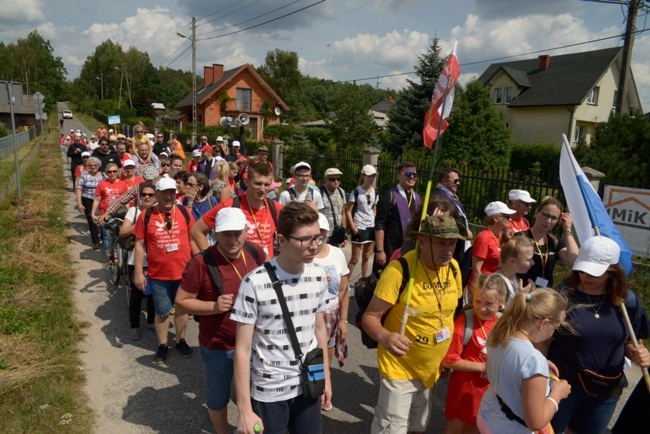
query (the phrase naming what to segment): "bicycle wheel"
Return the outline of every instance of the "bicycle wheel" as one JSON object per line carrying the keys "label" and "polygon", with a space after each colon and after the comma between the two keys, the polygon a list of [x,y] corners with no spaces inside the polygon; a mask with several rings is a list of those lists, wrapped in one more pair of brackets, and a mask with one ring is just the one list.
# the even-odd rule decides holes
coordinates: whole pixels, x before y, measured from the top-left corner
{"label": "bicycle wheel", "polygon": [[132,274],[129,269],[128,264],[128,252],[124,250],[124,282],[127,301],[127,307],[131,306],[130,305],[132,277]]}
{"label": "bicycle wheel", "polygon": [[113,259],[109,263],[108,267],[110,272],[110,281],[114,286],[118,286],[121,275],[121,271],[118,265],[118,263],[117,265]]}

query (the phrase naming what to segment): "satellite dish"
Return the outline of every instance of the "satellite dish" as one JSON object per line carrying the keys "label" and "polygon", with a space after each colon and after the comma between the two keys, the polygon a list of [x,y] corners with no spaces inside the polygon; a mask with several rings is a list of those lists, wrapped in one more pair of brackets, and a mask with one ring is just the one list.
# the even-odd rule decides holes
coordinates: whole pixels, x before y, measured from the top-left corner
{"label": "satellite dish", "polygon": [[231,117],[221,117],[219,122],[221,127],[226,128],[233,124],[233,118]]}
{"label": "satellite dish", "polygon": [[276,106],[274,110],[274,114],[277,116],[280,116],[282,112],[282,110],[278,107]]}

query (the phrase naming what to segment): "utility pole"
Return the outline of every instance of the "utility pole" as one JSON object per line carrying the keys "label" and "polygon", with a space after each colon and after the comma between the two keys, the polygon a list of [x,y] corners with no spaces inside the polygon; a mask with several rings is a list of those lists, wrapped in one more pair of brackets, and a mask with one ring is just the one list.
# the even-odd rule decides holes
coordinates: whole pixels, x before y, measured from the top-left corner
{"label": "utility pole", "polygon": [[176,33],[179,37],[191,40],[192,46],[192,126],[192,145],[196,144],[197,128],[196,121],[197,123],[197,116],[196,111],[197,103],[196,80],[196,31],[195,17],[192,17],[192,36],[188,37],[178,32]]}
{"label": "utility pole", "polygon": [[121,108],[122,90],[123,79],[125,64],[122,64],[121,68],[119,68],[115,67],[116,71],[117,69],[121,70],[120,81],[120,88],[119,95],[118,110],[122,109]]}
{"label": "utility pole", "polygon": [[641,5],[641,0],[629,0],[628,5],[628,11],[621,64],[621,68],[618,86],[618,97],[616,103],[615,110],[617,115],[624,115],[624,105],[627,99],[629,76],[632,54],[635,38],[636,26],[636,22],[638,11]]}
{"label": "utility pole", "polygon": [[16,177],[17,189],[18,201],[22,200],[22,196],[20,176],[20,168],[18,156],[18,152],[16,140],[16,132],[14,112],[14,102],[11,88],[13,83],[8,81],[4,81],[7,87],[8,102],[10,109],[11,130],[12,134],[12,141],[14,150],[14,154]]}

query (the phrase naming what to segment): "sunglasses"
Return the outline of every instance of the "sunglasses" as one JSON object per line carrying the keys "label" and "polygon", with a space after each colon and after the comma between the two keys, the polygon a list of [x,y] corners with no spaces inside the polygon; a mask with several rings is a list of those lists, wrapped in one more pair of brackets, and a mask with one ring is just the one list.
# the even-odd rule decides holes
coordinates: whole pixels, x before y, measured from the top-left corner
{"label": "sunglasses", "polygon": [[164,138],[164,136],[157,136],[157,138]]}
{"label": "sunglasses", "polygon": [[[458,179],[456,179],[452,181],[451,182],[456,185],[460,184],[460,180]],[[450,180],[448,177],[447,180]]]}
{"label": "sunglasses", "polygon": [[161,163],[161,166],[164,167],[170,167],[170,164],[168,163]]}
{"label": "sunglasses", "polygon": [[333,182],[339,182],[342,180],[339,178],[328,178],[327,177],[328,181]]}
{"label": "sunglasses", "polygon": [[167,230],[171,230],[173,225],[173,223],[171,213],[166,213],[166,220],[165,225],[167,229]]}
{"label": "sunglasses", "polygon": [[140,196],[143,197],[153,197],[156,195],[153,193],[141,193]]}
{"label": "sunglasses", "polygon": [[106,172],[107,174],[116,173],[119,171],[115,170],[107,170]]}
{"label": "sunglasses", "polygon": [[145,131],[135,131],[136,134],[141,134]]}
{"label": "sunglasses", "polygon": [[368,205],[370,205],[372,201],[370,194],[366,194],[367,202]]}
{"label": "sunglasses", "polygon": [[412,172],[408,171],[410,172],[402,172],[401,174],[407,177],[408,178],[416,178],[418,177],[418,173],[416,172]]}
{"label": "sunglasses", "polygon": [[84,157],[81,158],[83,159],[88,159],[89,157],[88,156],[84,156]]}

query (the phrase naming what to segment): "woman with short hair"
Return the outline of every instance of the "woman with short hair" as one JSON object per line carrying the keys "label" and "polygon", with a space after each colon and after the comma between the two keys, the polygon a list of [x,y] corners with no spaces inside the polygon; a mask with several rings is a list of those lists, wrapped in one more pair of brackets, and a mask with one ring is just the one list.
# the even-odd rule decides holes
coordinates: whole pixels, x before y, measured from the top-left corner
{"label": "woman with short hair", "polygon": [[81,173],[76,186],[76,199],[79,212],[84,213],[86,217],[92,244],[94,250],[99,250],[99,238],[98,227],[92,216],[93,202],[95,198],[95,192],[99,183],[106,178],[104,173],[100,172],[101,160],[95,157],[87,157],[87,170]]}

